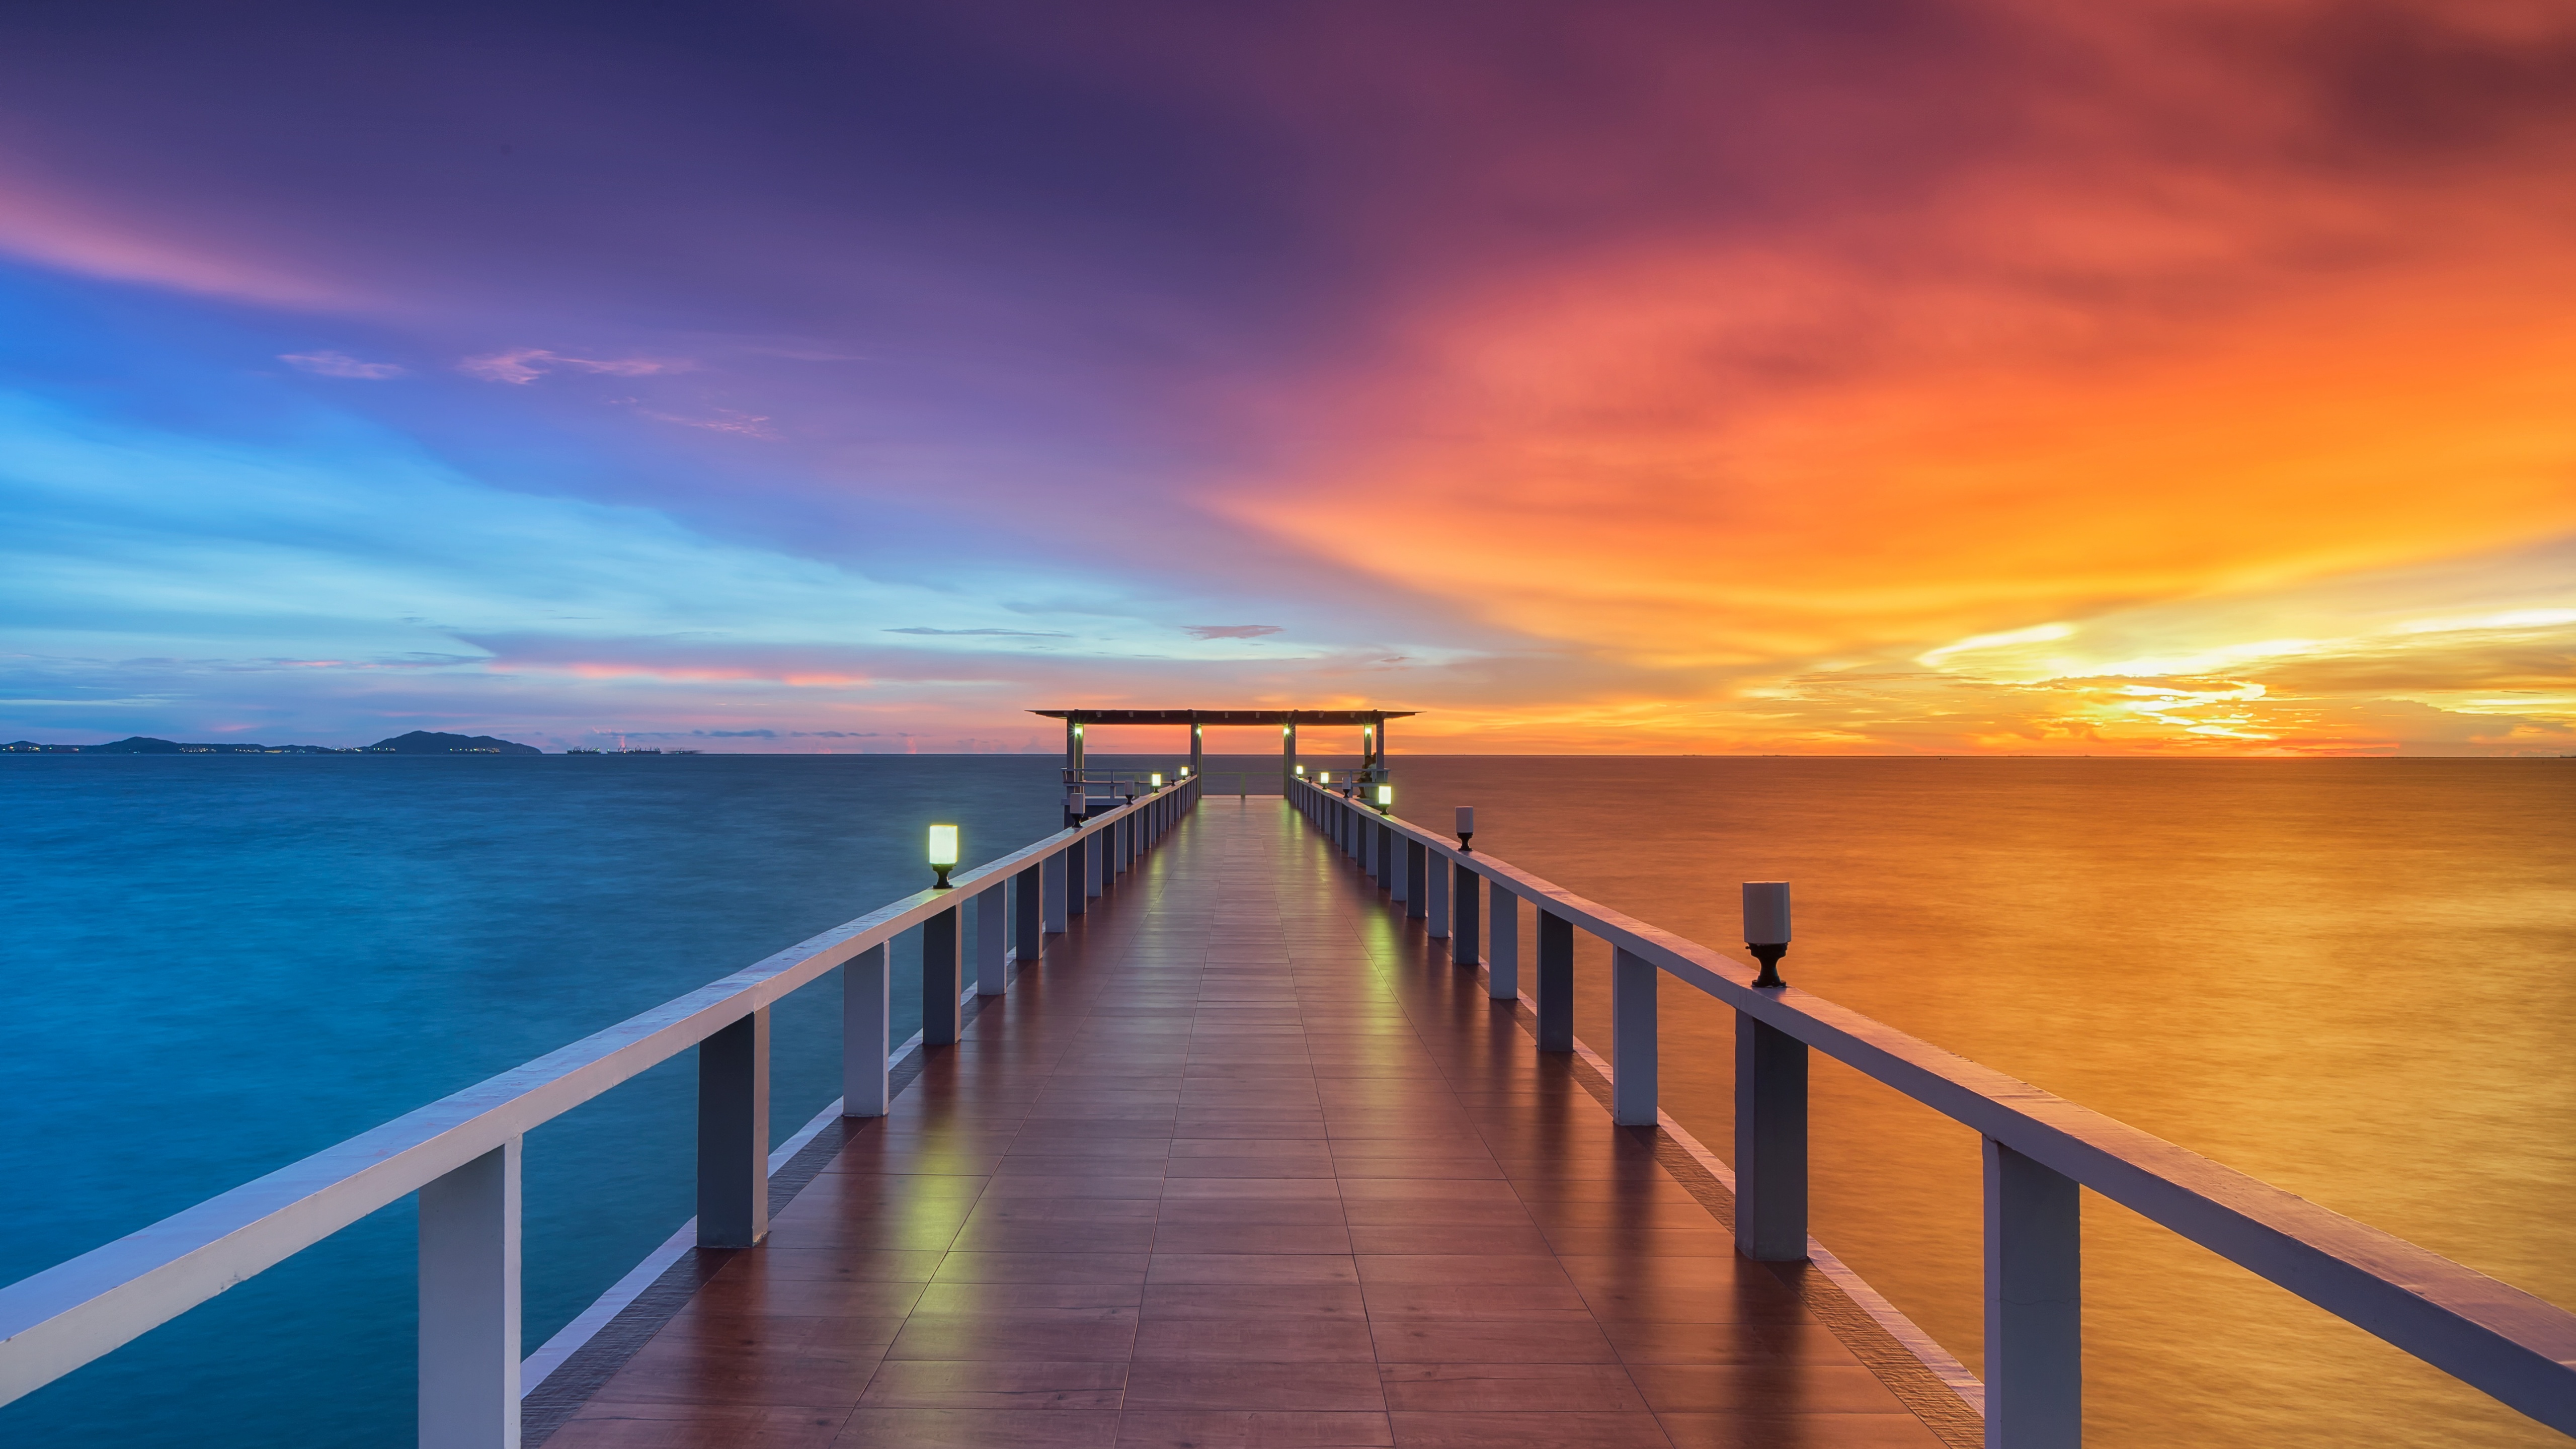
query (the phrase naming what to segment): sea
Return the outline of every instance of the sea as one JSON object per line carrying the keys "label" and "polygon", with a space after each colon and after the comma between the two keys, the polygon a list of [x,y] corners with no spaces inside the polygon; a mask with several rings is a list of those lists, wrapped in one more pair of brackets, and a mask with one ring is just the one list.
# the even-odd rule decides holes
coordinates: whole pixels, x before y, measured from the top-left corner
{"label": "sea", "polygon": [[[1477,847],[1694,939],[1735,951],[1737,882],[1788,878],[1797,895],[1788,980],[2555,1301],[2576,1303],[2576,759],[2244,760],[1398,756],[1396,811],[1430,823],[1476,805]],[[969,861],[1006,853],[1056,827],[1058,760],[1031,756],[35,756],[0,756],[0,961],[10,996],[0,1080],[0,1282],[13,1281],[689,989],[926,884],[924,827],[959,824]],[[2084,1207],[2088,1440],[2099,1446],[2533,1446],[2563,1439],[2135,1215],[2088,1195]],[[15,1449],[401,1445],[412,1437],[413,1219],[406,1199],[0,1413],[0,1442]],[[1821,1059],[1814,1081],[1814,1233],[1961,1360],[1981,1362],[1977,1136]],[[694,1081],[685,1055],[529,1135],[526,1156],[526,1343],[533,1349],[691,1214]],[[1732,1028],[1724,1009],[1670,982],[1663,991],[1665,1109],[1724,1156]],[[838,982],[827,978],[776,1010],[773,1141],[794,1132],[837,1093]],[[1577,1032],[1606,1049],[1606,952],[1580,940]],[[1211,759],[1211,786],[1276,794],[1278,763]],[[898,1037],[918,1026],[917,978],[898,970]],[[1094,766],[1175,770],[1174,756],[1094,757]]]}

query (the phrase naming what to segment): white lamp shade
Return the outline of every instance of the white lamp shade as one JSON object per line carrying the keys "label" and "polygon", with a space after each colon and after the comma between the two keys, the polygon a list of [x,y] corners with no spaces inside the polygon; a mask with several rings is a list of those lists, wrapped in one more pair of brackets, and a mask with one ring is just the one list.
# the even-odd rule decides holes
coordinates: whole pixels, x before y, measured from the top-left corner
{"label": "white lamp shade", "polygon": [[1788,945],[1791,941],[1791,898],[1789,882],[1744,882],[1742,888],[1744,941],[1749,945]]}
{"label": "white lamp shade", "polygon": [[929,827],[927,847],[928,862],[933,865],[956,865],[959,858],[959,829],[953,825],[933,825]]}
{"label": "white lamp shade", "polygon": [[1456,807],[1456,822],[1455,833],[1463,836],[1472,834],[1475,829],[1475,807]]}

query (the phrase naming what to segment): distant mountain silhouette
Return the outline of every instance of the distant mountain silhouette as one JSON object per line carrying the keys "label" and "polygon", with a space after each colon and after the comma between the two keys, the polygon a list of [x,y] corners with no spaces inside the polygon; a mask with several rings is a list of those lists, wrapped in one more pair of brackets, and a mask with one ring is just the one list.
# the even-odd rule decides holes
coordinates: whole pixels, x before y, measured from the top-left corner
{"label": "distant mountain silhouette", "polygon": [[421,754],[481,753],[538,755],[544,752],[536,747],[487,736],[466,736],[415,730],[361,749],[310,745],[265,746],[257,743],[236,741],[215,743],[175,742],[155,737],[136,736],[104,744],[88,745],[44,744],[23,740],[0,745],[0,753],[216,754],[319,754],[386,753]]}
{"label": "distant mountain silhouette", "polygon": [[412,754],[487,753],[538,755],[544,752],[537,747],[487,736],[468,736],[418,730],[386,739],[366,748],[371,752],[388,752]]}
{"label": "distant mountain silhouette", "polygon": [[335,754],[356,752],[334,747],[307,745],[267,746],[252,742],[175,742],[155,737],[134,736],[122,740],[96,745],[51,745],[22,740],[0,746],[0,753],[29,753],[198,754]]}

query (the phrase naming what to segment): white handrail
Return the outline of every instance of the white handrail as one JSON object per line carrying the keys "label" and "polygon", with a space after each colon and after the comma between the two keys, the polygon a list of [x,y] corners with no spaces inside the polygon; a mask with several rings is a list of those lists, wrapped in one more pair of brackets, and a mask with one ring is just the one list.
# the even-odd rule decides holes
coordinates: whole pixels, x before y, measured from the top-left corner
{"label": "white handrail", "polygon": [[778,1001],[833,969],[1067,849],[1163,803],[1189,800],[1187,786],[1169,785],[955,877],[949,890],[923,890],[773,954],[740,971],[0,1289],[0,1405],[22,1397],[346,1227]]}
{"label": "white handrail", "polygon": [[2576,1435],[2576,1313],[2203,1156],[1794,987],[1754,989],[1752,968],[1407,821],[1370,811],[1303,781],[1304,804],[1349,811],[1527,900],[1771,1028],[1786,1034],[2301,1296],[2562,1433]]}

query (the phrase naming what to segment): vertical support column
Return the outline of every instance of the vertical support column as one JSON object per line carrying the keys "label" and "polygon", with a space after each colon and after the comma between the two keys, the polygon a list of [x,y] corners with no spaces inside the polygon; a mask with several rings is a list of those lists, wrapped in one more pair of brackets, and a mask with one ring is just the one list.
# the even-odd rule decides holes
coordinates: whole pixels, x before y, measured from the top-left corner
{"label": "vertical support column", "polygon": [[1455,965],[1473,967],[1478,963],[1481,914],[1480,891],[1481,876],[1463,863],[1453,863],[1451,959]]}
{"label": "vertical support column", "polygon": [[1086,885],[1089,873],[1087,842],[1079,838],[1069,842],[1063,854],[1067,887],[1062,898],[1062,912],[1068,918],[1085,914],[1087,897],[1091,894]]}
{"label": "vertical support column", "polygon": [[1448,862],[1425,845],[1418,845],[1425,858],[1425,878],[1427,887],[1425,909],[1428,938],[1436,940],[1450,938],[1452,931],[1450,888],[1452,872]]}
{"label": "vertical support column", "polygon": [[890,1103],[889,1059],[892,1045],[890,947],[882,943],[864,950],[843,967],[843,1117],[885,1117]]}
{"label": "vertical support column", "polygon": [[1059,851],[1045,858],[1042,864],[1043,880],[1043,933],[1048,934],[1063,934],[1069,925],[1068,882],[1078,856],[1078,846]]}
{"label": "vertical support column", "polygon": [[1573,928],[1570,920],[1554,915],[1541,906],[1538,916],[1537,1048],[1543,1052],[1572,1052],[1574,1037],[1573,960]]}
{"label": "vertical support column", "polygon": [[929,918],[921,929],[921,989],[923,1045],[929,1047],[952,1045],[958,1040],[961,985],[960,912],[953,906]]}
{"label": "vertical support column", "polygon": [[422,1449],[516,1449],[521,1442],[521,1138],[516,1137],[425,1184],[418,1192],[418,1443]]}
{"label": "vertical support column", "polygon": [[1420,917],[1420,886],[1422,871],[1421,847],[1408,836],[1397,834],[1389,827],[1389,837],[1393,847],[1394,878],[1390,888],[1390,900],[1407,904],[1406,916],[1411,919]]}
{"label": "vertical support column", "polygon": [[2080,1188],[2075,1181],[1989,1137],[1984,1152],[1984,1216],[1986,1443],[1994,1449],[2079,1449],[2082,1439]]}
{"label": "vertical support column", "polygon": [[1087,899],[1101,896],[1105,887],[1108,840],[1105,831],[1095,831],[1084,838],[1084,894]]}
{"label": "vertical support column", "polygon": [[1498,881],[1490,886],[1488,921],[1487,965],[1489,997],[1500,1000],[1516,1000],[1519,993],[1519,956],[1518,949],[1519,899]]}
{"label": "vertical support column", "polygon": [[1007,913],[1006,884],[996,883],[979,892],[976,898],[976,988],[978,996],[998,996],[1006,994],[1008,965],[1006,933]]}
{"label": "vertical support column", "polygon": [[1628,951],[1614,948],[1612,971],[1613,1062],[1613,1121],[1620,1126],[1655,1126],[1658,1119],[1658,1053],[1657,992],[1659,971],[1651,962]]}
{"label": "vertical support column", "polygon": [[1374,828],[1377,872],[1377,882],[1380,888],[1389,891],[1393,899],[1401,901],[1401,870],[1398,858],[1398,839],[1391,826],[1381,820]]}
{"label": "vertical support column", "polygon": [[769,1076],[770,1020],[768,1008],[762,1008],[705,1038],[699,1046],[698,1136],[698,1246],[745,1249],[759,1244],[768,1231]]}
{"label": "vertical support column", "polygon": [[1191,780],[1196,781],[1204,775],[1203,731],[1205,726],[1194,719],[1190,726],[1190,764]]}
{"label": "vertical support column", "polygon": [[1026,867],[1016,874],[1013,888],[1015,892],[1014,957],[1024,963],[1038,961],[1042,953],[1042,937],[1048,930],[1047,907],[1050,903],[1045,878],[1046,870],[1043,862]]}
{"label": "vertical support column", "polygon": [[1807,1120],[1808,1049],[1805,1044],[1739,1010],[1736,1023],[1735,1167],[1737,1174],[1736,1226],[1739,1252],[1757,1261],[1797,1262],[1807,1258],[1808,1217]]}
{"label": "vertical support column", "polygon": [[1283,741],[1283,795],[1293,794],[1296,764],[1298,755],[1296,725],[1293,716],[1283,727],[1282,735]]}

